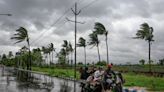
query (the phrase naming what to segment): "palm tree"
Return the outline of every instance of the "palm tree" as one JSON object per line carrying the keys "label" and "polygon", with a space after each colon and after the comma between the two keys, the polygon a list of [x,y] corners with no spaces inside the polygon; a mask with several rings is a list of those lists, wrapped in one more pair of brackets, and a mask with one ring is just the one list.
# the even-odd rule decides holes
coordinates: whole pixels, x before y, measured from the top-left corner
{"label": "palm tree", "polygon": [[2,56],[0,54],[0,64],[1,62]]}
{"label": "palm tree", "polygon": [[54,44],[52,43],[50,43],[49,48],[52,54],[52,63],[53,61],[53,52],[55,51]]}
{"label": "palm tree", "polygon": [[57,54],[58,59],[58,63],[63,64],[67,63],[66,62],[66,52],[65,48],[61,48],[60,52]]}
{"label": "palm tree", "polygon": [[[72,51],[72,46],[71,49],[70,48],[69,44],[67,40],[63,40],[64,41],[64,44],[62,44],[62,47],[65,49],[65,54],[66,56],[65,56],[65,59],[69,65],[69,53]],[[67,61],[67,55],[68,55],[68,61]],[[71,50],[71,51],[70,50]]]}
{"label": "palm tree", "polygon": [[[67,61],[66,57],[67,59],[67,55],[69,55],[69,45],[67,40],[62,40],[64,41],[64,45],[63,43],[62,46],[65,50],[65,63]],[[68,62],[69,62],[69,61],[68,60]]]}
{"label": "palm tree", "polygon": [[143,59],[139,60],[139,63],[142,65],[146,64],[145,63],[145,61],[146,60]]}
{"label": "palm tree", "polygon": [[[46,63],[46,61],[48,62],[48,51],[47,51],[47,48],[43,46],[42,46],[42,51],[45,56],[45,63]],[[47,60],[46,60],[47,59]]]}
{"label": "palm tree", "polygon": [[95,46],[97,47],[98,54],[98,58],[100,62],[101,60],[99,50],[99,45],[100,41],[98,40],[98,36],[96,32],[94,31],[90,34],[89,35],[90,39],[88,43],[89,45],[93,45],[91,48]]}
{"label": "palm tree", "polygon": [[49,57],[49,62],[48,62],[50,66],[51,60],[51,54],[50,56],[51,52],[51,50],[48,46],[46,49]]}
{"label": "palm tree", "polygon": [[13,55],[12,51],[9,51],[8,57],[10,60],[13,56]]}
{"label": "palm tree", "polygon": [[107,56],[107,65],[109,63],[108,50],[108,40],[107,42],[108,36],[108,32],[103,24],[102,24],[98,22],[96,22],[94,26],[94,28],[97,34],[100,35],[105,35],[106,46]]}
{"label": "palm tree", "polygon": [[69,50],[71,54],[71,67],[73,63],[72,55],[73,53],[73,48],[71,42],[69,42]]}
{"label": "palm tree", "polygon": [[79,43],[76,45],[79,47],[84,47],[84,51],[85,63],[85,67],[86,65],[86,40],[82,37],[79,38]]}
{"label": "palm tree", "polygon": [[142,23],[144,24],[141,24],[140,28],[137,32],[136,35],[137,36],[133,38],[138,39],[145,39],[143,40],[148,41],[149,49],[149,55],[148,53],[149,61],[149,70],[151,73],[151,45],[153,40],[154,42],[153,37],[153,28],[148,25],[147,23]]}
{"label": "palm tree", "polygon": [[14,39],[18,41],[15,43],[19,43],[25,41],[27,42],[29,53],[29,62],[27,64],[27,69],[30,70],[31,70],[31,56],[30,45],[28,31],[23,27],[21,27],[15,31],[18,33],[14,34],[14,37],[11,37],[11,39]]}

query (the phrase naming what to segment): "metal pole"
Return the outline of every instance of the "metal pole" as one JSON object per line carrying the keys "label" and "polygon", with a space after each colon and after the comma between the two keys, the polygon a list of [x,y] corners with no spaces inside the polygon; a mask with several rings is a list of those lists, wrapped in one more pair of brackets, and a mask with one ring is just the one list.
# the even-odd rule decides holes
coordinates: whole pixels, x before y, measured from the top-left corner
{"label": "metal pole", "polygon": [[74,66],[74,79],[75,77],[74,84],[74,92],[76,92],[76,58],[77,60],[76,55],[76,45],[77,41],[76,43],[77,39],[76,41],[77,35],[77,23],[85,24],[81,22],[77,22],[77,15],[79,15],[81,11],[77,11],[77,3],[75,1],[75,7],[74,11],[71,7],[71,9],[75,16],[75,20],[74,21],[70,20],[67,18],[66,17],[67,20],[75,23],[75,47],[74,60],[75,61]]}
{"label": "metal pole", "polygon": [[[74,78],[76,79],[76,38],[77,34],[76,36],[77,32],[77,23],[76,25],[77,17],[77,3],[75,3],[75,58],[74,71]],[[74,92],[76,92],[76,80],[74,82]]]}

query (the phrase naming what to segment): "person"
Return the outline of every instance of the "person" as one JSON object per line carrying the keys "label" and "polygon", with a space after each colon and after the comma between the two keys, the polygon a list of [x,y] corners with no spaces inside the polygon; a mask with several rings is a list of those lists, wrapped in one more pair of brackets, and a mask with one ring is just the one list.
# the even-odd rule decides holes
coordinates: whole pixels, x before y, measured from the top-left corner
{"label": "person", "polygon": [[95,67],[91,67],[90,69],[90,73],[89,71],[90,75],[94,74],[95,70],[96,71]]}
{"label": "person", "polygon": [[79,70],[80,75],[80,79],[82,79],[82,77],[83,67],[80,67]]}
{"label": "person", "polygon": [[79,79],[85,80],[89,77],[88,68],[89,67],[84,67],[86,68],[81,71],[81,77],[80,75],[81,78]]}
{"label": "person", "polygon": [[104,74],[104,80],[107,84],[111,85],[113,83],[113,79],[116,80],[116,75],[114,71],[112,69],[112,64],[108,64],[107,67],[107,69]]}
{"label": "person", "polygon": [[104,73],[103,69],[101,68],[103,67],[99,67],[98,70],[97,69],[94,73],[94,81],[101,80]]}

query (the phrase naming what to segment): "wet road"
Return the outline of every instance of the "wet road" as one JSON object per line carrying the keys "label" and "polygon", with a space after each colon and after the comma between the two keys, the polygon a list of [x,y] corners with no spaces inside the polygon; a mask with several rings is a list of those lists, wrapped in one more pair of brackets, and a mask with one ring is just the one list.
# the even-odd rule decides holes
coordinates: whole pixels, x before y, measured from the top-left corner
{"label": "wet road", "polygon": [[[26,72],[21,71],[17,71],[11,68],[8,68],[0,67],[0,92],[74,92],[74,82],[72,81],[62,79],[48,76],[44,75],[37,74]],[[76,85],[76,92],[80,92],[79,84],[77,82]]]}

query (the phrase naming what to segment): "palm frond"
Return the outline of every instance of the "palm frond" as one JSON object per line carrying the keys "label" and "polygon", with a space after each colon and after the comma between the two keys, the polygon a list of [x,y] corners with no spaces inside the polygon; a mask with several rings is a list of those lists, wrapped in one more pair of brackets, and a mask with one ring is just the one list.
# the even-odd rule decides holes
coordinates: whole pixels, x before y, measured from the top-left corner
{"label": "palm frond", "polygon": [[104,34],[105,34],[106,30],[105,26],[102,24],[98,22],[96,22],[94,26],[95,31],[96,33],[101,35]]}
{"label": "palm frond", "polygon": [[13,37],[10,38],[13,39],[17,40],[18,41],[15,43],[19,43],[25,40],[28,42],[29,42],[28,34],[26,29],[22,27],[21,27],[15,31],[18,33],[15,33]]}
{"label": "palm frond", "polygon": [[145,39],[147,41],[153,41],[153,28],[148,25],[147,23],[144,23],[140,25],[140,29],[137,31],[136,36],[138,36],[134,38],[136,39]]}
{"label": "palm frond", "polygon": [[80,37],[77,45],[79,47],[86,47],[86,40],[82,37]]}

